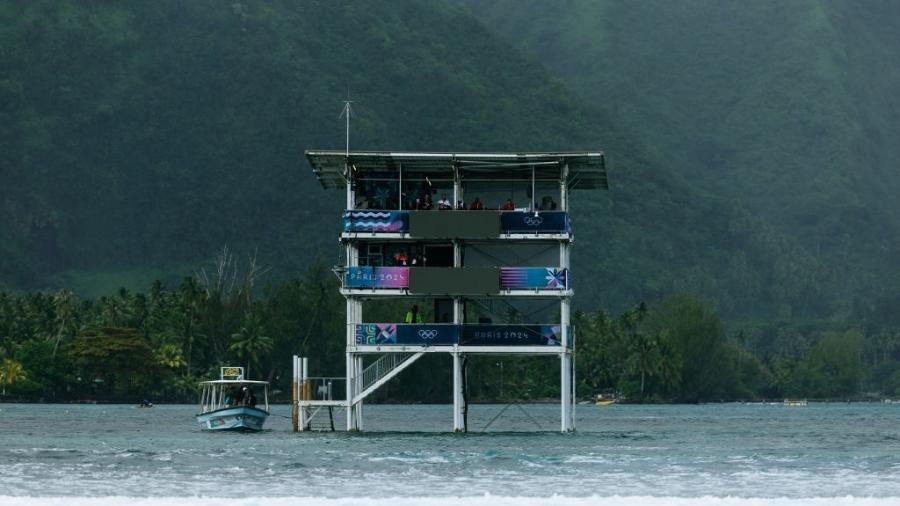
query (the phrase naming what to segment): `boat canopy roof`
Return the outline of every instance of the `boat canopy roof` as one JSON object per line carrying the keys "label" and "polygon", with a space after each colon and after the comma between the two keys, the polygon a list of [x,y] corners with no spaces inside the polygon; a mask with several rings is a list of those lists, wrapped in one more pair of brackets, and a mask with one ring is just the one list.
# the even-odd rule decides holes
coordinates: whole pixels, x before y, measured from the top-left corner
{"label": "boat canopy roof", "polygon": [[536,182],[566,182],[569,189],[609,189],[604,155],[603,151],[583,152],[501,153],[395,152],[306,150],[305,154],[316,177],[325,189],[344,189],[352,174],[352,179],[382,178],[389,173],[407,179],[453,180],[456,176],[462,181],[531,181],[533,176]]}

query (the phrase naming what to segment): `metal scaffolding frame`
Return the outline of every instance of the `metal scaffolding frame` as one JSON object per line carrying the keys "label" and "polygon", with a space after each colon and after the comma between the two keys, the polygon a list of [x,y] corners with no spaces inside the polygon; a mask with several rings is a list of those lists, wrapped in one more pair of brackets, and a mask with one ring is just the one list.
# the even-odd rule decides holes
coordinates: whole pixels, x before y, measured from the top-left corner
{"label": "metal scaffolding frame", "polygon": [[[294,367],[295,430],[308,430],[311,417],[324,407],[339,407],[346,410],[346,427],[348,431],[364,430],[363,405],[366,397],[427,353],[448,353],[452,358],[453,377],[452,392],[452,431],[466,431],[466,408],[464,366],[466,356],[475,354],[540,356],[557,357],[560,362],[560,431],[569,432],[575,429],[575,410],[574,333],[570,336],[572,289],[563,290],[504,290],[490,297],[533,297],[547,300],[559,305],[560,346],[476,346],[460,344],[427,346],[417,345],[369,345],[356,343],[356,326],[363,323],[363,300],[381,297],[428,297],[428,294],[412,294],[406,289],[383,290],[343,287],[341,291],[346,299],[346,368],[344,399],[331,399],[331,383],[326,390],[330,398],[320,400],[311,389],[312,379],[308,376],[306,360],[295,356]],[[320,183],[327,189],[343,189],[346,194],[346,210],[353,210],[356,202],[355,178],[377,178],[389,173],[396,173],[398,189],[402,195],[404,181],[431,177],[436,181],[453,181],[453,206],[462,198],[462,184],[474,181],[511,181],[530,182],[532,201],[537,182],[559,184],[559,211],[568,212],[570,188],[608,189],[603,152],[567,153],[408,153],[307,151],[306,155]],[[387,242],[418,239],[405,232],[345,232],[340,235],[344,251],[344,264],[338,271],[359,266],[359,246],[361,242],[374,239]],[[569,269],[573,234],[553,232],[530,234],[501,234],[495,240],[508,244],[541,241],[558,248],[558,269]],[[454,293],[452,324],[465,326],[464,302],[475,297]],[[446,237],[453,247],[453,268],[463,269],[462,249],[464,241],[454,237]],[[377,356],[375,361],[364,367],[364,357]]]}

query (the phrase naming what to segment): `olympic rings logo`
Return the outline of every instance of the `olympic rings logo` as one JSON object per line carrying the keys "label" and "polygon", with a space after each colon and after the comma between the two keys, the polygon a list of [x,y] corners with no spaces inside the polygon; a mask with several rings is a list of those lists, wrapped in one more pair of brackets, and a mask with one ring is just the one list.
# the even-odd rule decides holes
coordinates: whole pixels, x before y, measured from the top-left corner
{"label": "olympic rings logo", "polygon": [[427,339],[433,339],[437,336],[438,332],[436,329],[432,329],[428,330],[424,329],[418,331],[418,335],[420,338]]}
{"label": "olympic rings logo", "polygon": [[526,225],[535,227],[540,225],[541,223],[542,225],[543,219],[539,216],[526,216],[523,220]]}

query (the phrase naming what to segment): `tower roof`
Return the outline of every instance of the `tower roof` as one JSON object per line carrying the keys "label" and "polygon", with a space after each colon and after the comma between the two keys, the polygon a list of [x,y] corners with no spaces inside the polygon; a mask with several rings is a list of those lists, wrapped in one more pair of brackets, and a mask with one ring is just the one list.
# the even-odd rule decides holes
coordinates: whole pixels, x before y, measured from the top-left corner
{"label": "tower roof", "polygon": [[569,190],[588,189],[608,189],[608,184],[604,153],[600,151],[592,152],[500,153],[391,152],[363,151],[352,151],[348,154],[344,151],[307,150],[305,154],[317,178],[325,189],[337,189],[345,187],[347,179],[346,171],[352,170],[355,178],[382,177],[403,172],[403,178],[453,179],[455,170],[462,181],[531,181],[533,167],[535,182],[559,182],[563,177],[567,166],[566,182]]}

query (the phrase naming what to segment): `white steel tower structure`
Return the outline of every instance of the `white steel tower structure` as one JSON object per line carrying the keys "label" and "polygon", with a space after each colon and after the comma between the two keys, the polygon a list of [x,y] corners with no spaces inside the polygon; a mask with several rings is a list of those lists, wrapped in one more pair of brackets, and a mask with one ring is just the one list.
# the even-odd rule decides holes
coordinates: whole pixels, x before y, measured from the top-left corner
{"label": "white steel tower structure", "polygon": [[[363,400],[426,353],[443,353],[452,356],[452,430],[465,431],[464,360],[471,355],[528,355],[559,359],[561,431],[574,431],[574,364],[575,338],[569,317],[573,294],[570,252],[574,239],[569,204],[571,191],[609,189],[603,152],[556,153],[437,153],[306,151],[306,156],[324,189],[344,191],[346,202],[340,238],[344,260],[336,269],[346,301],[346,378],[309,378],[305,359],[295,358],[296,428],[306,430],[315,414],[325,408],[346,408],[346,430],[363,430]],[[366,305],[399,298],[409,310],[390,321],[371,321],[366,318]],[[550,313],[527,309],[536,306],[551,307]]]}

